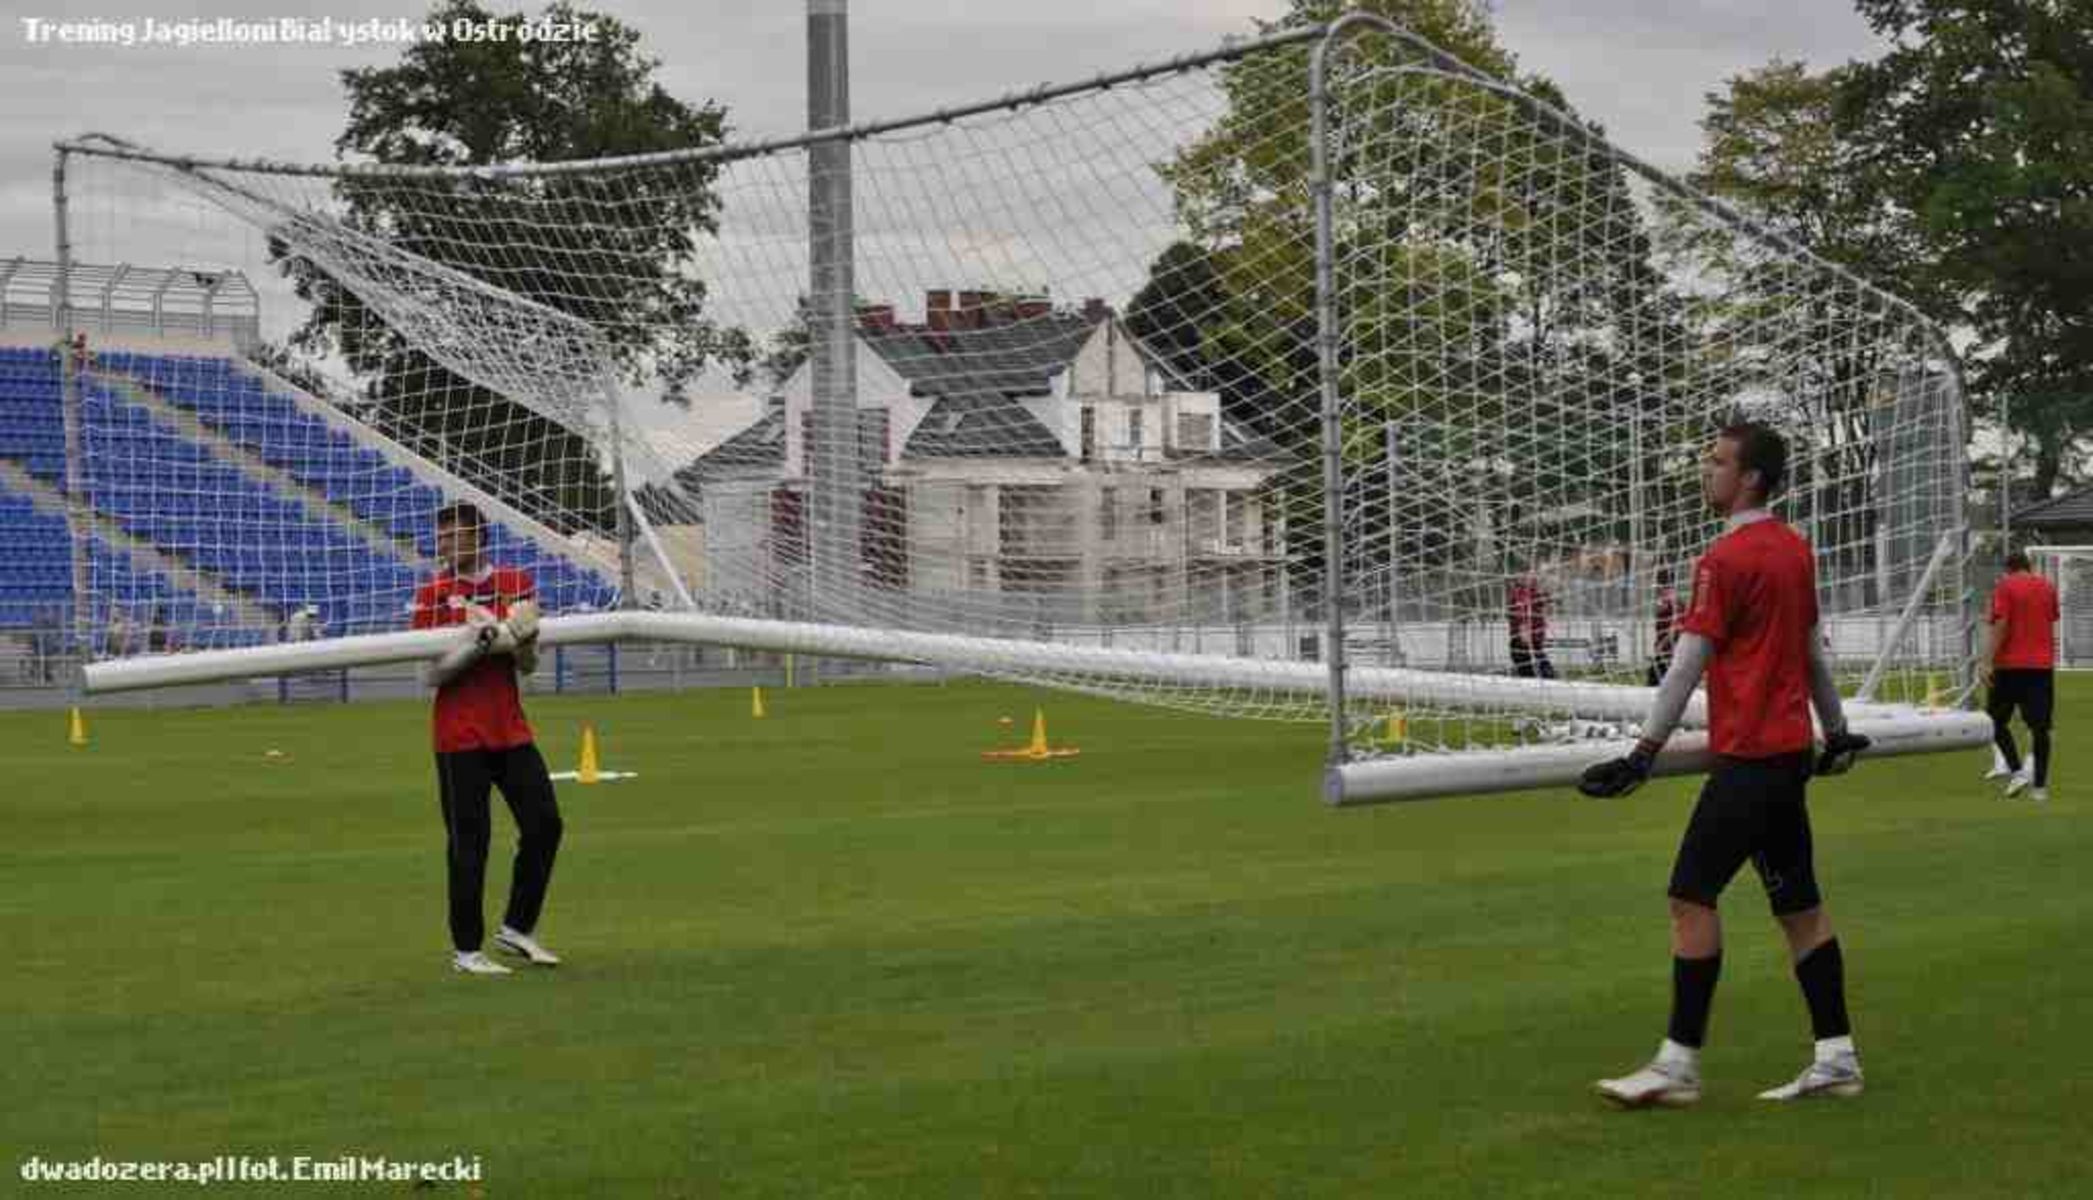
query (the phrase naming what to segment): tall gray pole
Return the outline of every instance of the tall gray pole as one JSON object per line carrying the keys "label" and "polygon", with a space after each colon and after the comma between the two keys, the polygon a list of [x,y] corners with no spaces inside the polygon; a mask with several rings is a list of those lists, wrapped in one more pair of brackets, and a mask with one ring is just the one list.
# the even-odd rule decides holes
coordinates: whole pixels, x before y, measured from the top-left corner
{"label": "tall gray pole", "polygon": [[73,595],[71,641],[83,664],[92,656],[89,549],[92,531],[87,503],[81,398],[84,381],[80,379],[72,344],[75,333],[71,300],[71,252],[66,184],[69,152],[60,148],[56,153],[53,174],[53,189],[57,271],[54,326],[58,332],[62,379],[61,407],[64,432],[66,464],[65,481]]}
{"label": "tall gray pole", "polygon": [[[1316,278],[1318,371],[1321,406],[1324,500],[1324,549],[1325,661],[1328,667],[1331,726],[1328,762],[1334,779],[1334,768],[1348,760],[1343,607],[1345,582],[1342,535],[1343,452],[1339,386],[1339,337],[1334,269],[1334,199],[1329,160],[1328,127],[1327,55],[1332,51],[1338,29],[1334,27],[1316,46],[1311,57],[1311,179],[1316,221],[1315,266]],[[1335,796],[1334,785],[1326,785],[1326,800]]]}
{"label": "tall gray pole", "polygon": [[1404,658],[1400,642],[1400,525],[1398,505],[1398,468],[1399,436],[1396,421],[1384,421],[1385,485],[1388,493],[1387,512],[1389,527],[1387,534],[1388,574],[1386,588],[1388,646],[1385,661],[1392,666],[1402,666]]}
{"label": "tall gray pole", "polygon": [[[830,614],[848,619],[853,613],[859,555],[858,504],[859,497],[854,336],[854,243],[850,140],[839,138],[815,143],[809,148],[810,294],[812,404],[807,449],[814,605],[830,605]],[[838,128],[849,125],[847,21],[847,0],[807,0],[809,130]]]}

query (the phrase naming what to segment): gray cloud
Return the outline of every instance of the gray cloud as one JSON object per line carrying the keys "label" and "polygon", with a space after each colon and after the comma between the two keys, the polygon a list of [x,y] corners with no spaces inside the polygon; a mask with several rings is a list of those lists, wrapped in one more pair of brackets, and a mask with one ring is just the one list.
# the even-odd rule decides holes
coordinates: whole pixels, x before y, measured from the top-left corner
{"label": "gray cloud", "polygon": [[[391,61],[398,47],[151,47],[31,45],[20,18],[132,20],[167,14],[141,0],[31,0],[0,28],[0,257],[51,254],[50,141],[85,130],[106,130],[171,150],[307,161],[327,159],[344,115],[339,70]],[[1826,64],[1868,52],[1874,40],[1841,0],[1499,0],[1500,35],[1526,70],[1544,73],[1626,146],[1666,167],[1688,166],[1697,146],[1701,96],[1731,75],[1778,55]],[[1281,0],[861,0],[852,13],[853,106],[859,118],[913,111],[1203,48],[1284,10]],[[803,6],[790,0],[599,0],[599,7],[640,27],[671,91],[687,99],[717,98],[742,137],[787,133],[804,125]],[[425,9],[406,0],[330,0],[319,7],[338,19],[418,18]],[[262,0],[196,0],[198,15],[262,19],[315,11]],[[82,220],[118,224],[123,215],[105,205]]]}

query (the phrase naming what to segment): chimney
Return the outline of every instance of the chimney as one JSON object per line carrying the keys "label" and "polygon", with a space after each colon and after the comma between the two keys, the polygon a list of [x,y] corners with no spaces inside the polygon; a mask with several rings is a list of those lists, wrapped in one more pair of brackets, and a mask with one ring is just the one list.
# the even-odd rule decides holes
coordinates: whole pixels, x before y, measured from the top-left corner
{"label": "chimney", "polygon": [[1042,318],[1050,315],[1052,310],[1051,299],[1045,295],[1018,297],[1015,303],[1015,314],[1018,320],[1030,320]]}
{"label": "chimney", "polygon": [[955,323],[956,327],[964,329],[977,329],[986,325],[986,310],[993,293],[979,290],[965,290],[958,293],[958,317]]}
{"label": "chimney", "polygon": [[1093,324],[1106,320],[1112,315],[1112,311],[1103,299],[1093,297],[1085,300],[1082,311],[1083,317],[1086,322]]}
{"label": "chimney", "polygon": [[926,325],[931,332],[941,334],[947,333],[953,328],[952,315],[952,293],[945,289],[935,289],[927,292],[926,307]]}
{"label": "chimney", "polygon": [[857,315],[860,329],[871,334],[884,334],[893,332],[897,325],[895,306],[887,303],[868,303],[858,305]]}

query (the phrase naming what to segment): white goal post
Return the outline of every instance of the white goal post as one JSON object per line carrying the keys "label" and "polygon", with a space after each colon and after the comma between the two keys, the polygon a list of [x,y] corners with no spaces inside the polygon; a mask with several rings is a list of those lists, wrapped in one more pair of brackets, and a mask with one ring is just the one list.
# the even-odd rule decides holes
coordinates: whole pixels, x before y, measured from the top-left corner
{"label": "white goal post", "polygon": [[[656,641],[910,662],[1225,717],[1327,724],[1333,799],[1345,802],[1559,783],[1559,763],[1600,753],[1603,740],[1557,745],[1575,722],[1620,726],[1640,719],[1695,557],[1721,530],[1699,493],[1699,458],[1715,427],[1740,415],[1774,425],[1792,449],[1780,514],[1811,540],[1836,672],[1887,751],[1969,745],[1974,619],[1968,605],[1967,410],[1952,348],[1913,307],[1609,143],[1589,125],[1381,20],[1356,15],[1100,77],[807,136],[576,163],[275,164],[167,153],[98,134],[59,145],[60,277],[75,263],[172,259],[205,299],[185,343],[137,338],[112,267],[92,301],[60,283],[64,353],[29,367],[52,383],[67,453],[24,488],[73,498],[74,635],[90,693],[427,658],[456,634],[402,632],[416,583],[434,571],[433,513],[460,496],[492,500],[496,561],[536,571],[548,643]],[[236,329],[216,330],[210,306],[237,281],[252,301]]]}

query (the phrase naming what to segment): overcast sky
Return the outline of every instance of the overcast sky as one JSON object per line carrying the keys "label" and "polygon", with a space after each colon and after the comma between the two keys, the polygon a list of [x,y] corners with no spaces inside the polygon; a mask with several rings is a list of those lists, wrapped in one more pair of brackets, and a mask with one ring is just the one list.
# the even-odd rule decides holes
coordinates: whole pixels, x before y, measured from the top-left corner
{"label": "overcast sky", "polygon": [[[53,255],[50,142],[97,130],[160,148],[212,156],[326,162],[345,115],[340,69],[397,61],[401,44],[277,46],[66,44],[28,21],[99,23],[105,35],[123,25],[223,17],[251,20],[326,14],[339,23],[420,19],[428,8],[415,0],[160,0],[20,0],[0,28],[0,259]],[[1582,114],[1601,121],[1619,144],[1669,169],[1689,166],[1698,147],[1702,96],[1729,76],[1779,56],[1823,66],[1875,52],[1875,40],[1843,0],[1496,0],[1500,37],[1524,69],[1552,77]],[[860,120],[900,115],[1211,47],[1285,11],[1286,0],[850,0],[853,116]],[[803,0],[597,0],[586,5],[637,26],[669,92],[687,101],[720,100],[738,138],[782,134],[805,127]],[[76,184],[76,252],[91,261],[124,257],[193,266],[227,227],[220,215],[159,201],[153,225],[84,175]],[[1154,248],[1128,237],[1115,270],[1061,281],[1099,295],[1129,291]],[[880,275],[876,212],[861,211],[861,284]],[[292,319],[277,282],[262,269],[266,329]],[[891,272],[889,292],[902,297],[926,282]],[[860,183],[860,209],[869,210],[881,186],[876,175]],[[936,246],[912,266],[935,273],[943,246]]]}
{"label": "overcast sky", "polygon": [[[397,58],[398,46],[244,47],[33,43],[25,18],[111,22],[208,17],[265,18],[326,12],[340,19],[413,18],[427,10],[407,0],[334,0],[300,5],[252,0],[21,0],[0,30],[0,256],[51,254],[50,141],[59,136],[99,129],[172,149],[301,160],[326,160],[344,117],[338,70]],[[1603,122],[1619,142],[1665,166],[1685,166],[1695,151],[1701,96],[1727,76],[1779,55],[1824,65],[1871,52],[1872,35],[1841,0],[1497,0],[1501,37],[1523,66],[1555,78],[1579,110]],[[851,0],[853,108],[858,118],[896,114],[1042,81],[1071,78],[1210,45],[1284,9],[1280,0]],[[599,0],[593,6],[636,25],[663,64],[666,87],[684,99],[718,98],[743,134],[786,132],[804,124],[804,5],[794,0]]]}

